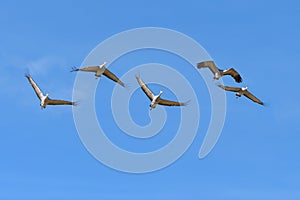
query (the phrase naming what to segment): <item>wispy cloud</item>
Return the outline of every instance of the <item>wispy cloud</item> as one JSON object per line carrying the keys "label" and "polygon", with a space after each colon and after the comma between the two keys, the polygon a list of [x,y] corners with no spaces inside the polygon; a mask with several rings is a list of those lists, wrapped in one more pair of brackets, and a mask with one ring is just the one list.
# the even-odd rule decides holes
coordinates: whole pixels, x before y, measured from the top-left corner
{"label": "wispy cloud", "polygon": [[58,67],[62,67],[65,65],[65,61],[61,58],[52,56],[45,56],[47,57],[43,57],[33,60],[29,61],[24,65],[25,69],[30,71],[30,73],[34,74],[38,74],[43,75],[47,74],[51,68],[53,68],[57,69]]}
{"label": "wispy cloud", "polygon": [[[71,92],[66,91],[72,91],[72,81],[70,80],[70,85],[64,85],[65,81],[61,76],[55,76],[56,70],[64,70],[66,67],[66,62],[64,58],[56,56],[44,56],[36,58],[27,58],[20,56],[15,55],[7,54],[0,52],[0,75],[1,73],[0,81],[0,85],[2,89],[2,94],[6,96],[7,99],[13,99],[15,104],[23,104],[24,98],[27,100],[27,97],[31,98],[31,96],[36,97],[29,83],[24,77],[24,73],[29,72],[40,85],[43,91],[51,92],[56,95],[57,91],[57,98],[64,98],[71,99]],[[54,87],[57,81],[59,83],[59,87]],[[23,98],[22,100],[16,97],[21,95]],[[53,88],[50,87],[54,84]]]}

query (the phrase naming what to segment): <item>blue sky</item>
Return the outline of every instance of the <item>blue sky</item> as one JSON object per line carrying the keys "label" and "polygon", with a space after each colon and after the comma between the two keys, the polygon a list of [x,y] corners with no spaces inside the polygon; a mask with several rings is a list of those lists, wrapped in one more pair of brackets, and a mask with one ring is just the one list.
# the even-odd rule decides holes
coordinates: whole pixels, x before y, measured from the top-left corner
{"label": "blue sky", "polygon": [[[300,136],[299,119],[300,106],[297,101],[299,97],[297,90],[300,24],[300,4],[296,1],[229,1],[185,1],[181,3],[170,1],[153,1],[149,2],[133,1],[120,2],[116,1],[54,1],[50,2],[30,1],[1,1],[0,6],[0,65],[1,107],[0,174],[0,199],[7,199],[151,199],[264,199],[299,199],[300,163],[298,157]],[[41,88],[53,98],[71,99],[76,74],[68,72],[72,66],[79,66],[94,47],[104,40],[115,34],[129,29],[149,26],[165,27],[179,31],[193,38],[203,46],[220,67],[234,66],[238,69],[252,92],[268,104],[265,108],[253,103],[246,98],[236,99],[234,94],[227,93],[227,113],[224,128],[219,141],[211,153],[204,160],[199,160],[197,156],[209,119],[209,97],[202,80],[196,80],[192,70],[184,74],[191,79],[201,101],[201,124],[197,135],[192,145],[182,157],[173,164],[164,169],[149,174],[129,174],[114,170],[97,161],[86,149],[80,140],[73,120],[72,109],[68,107],[48,107],[44,110],[40,110],[39,103],[23,74],[28,69]],[[149,51],[129,55],[115,62],[111,67],[116,74],[122,75],[133,66],[145,63],[154,62],[168,64],[179,70],[184,61],[161,52]],[[149,103],[140,91],[135,91],[134,96],[138,105],[129,107],[134,119],[138,124],[144,125],[149,122],[148,107]],[[97,89],[96,99],[102,101],[101,97],[113,89],[114,83],[103,77]],[[172,135],[160,136],[162,140],[146,143],[145,150],[140,144],[135,151],[151,150],[169,140]],[[99,110],[99,117],[107,127],[114,126],[110,113],[107,118],[101,116],[101,106]],[[110,135],[111,139],[130,149],[132,144],[129,140],[120,140],[114,135]],[[166,111],[171,113],[171,120],[177,117],[177,110],[167,108]],[[166,91],[164,98],[176,98],[172,93]],[[235,85],[231,79],[224,78],[225,84]],[[170,122],[166,124],[166,130],[174,130],[173,126]],[[158,92],[160,86],[152,85],[152,89]],[[123,69],[115,65],[126,63]],[[118,127],[111,127],[117,135]]]}

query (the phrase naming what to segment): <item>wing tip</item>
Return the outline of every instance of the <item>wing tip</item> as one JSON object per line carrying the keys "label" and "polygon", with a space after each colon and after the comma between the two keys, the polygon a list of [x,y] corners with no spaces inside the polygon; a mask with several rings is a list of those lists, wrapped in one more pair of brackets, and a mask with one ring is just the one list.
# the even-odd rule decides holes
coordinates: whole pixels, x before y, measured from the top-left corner
{"label": "wing tip", "polygon": [[80,69],[74,66],[72,67],[70,72],[79,71]]}
{"label": "wing tip", "polygon": [[214,63],[214,61],[212,60],[207,60],[209,61],[204,61],[197,63],[197,68],[199,69],[204,68],[208,68],[209,67],[209,63]]}
{"label": "wing tip", "polygon": [[260,102],[259,104],[265,107],[269,107],[271,105],[269,103],[265,102]]}
{"label": "wing tip", "polygon": [[124,82],[120,81],[118,81],[118,84],[125,88],[126,88],[126,84]]}
{"label": "wing tip", "polygon": [[140,74],[136,74],[135,76],[137,81],[138,82],[140,86],[145,85],[145,84],[142,79],[141,80]]}
{"label": "wing tip", "polygon": [[197,68],[199,69],[207,67],[206,65],[205,67],[204,63],[207,61],[205,61],[197,63]]}
{"label": "wing tip", "polygon": [[236,82],[238,83],[242,83],[243,79],[242,80],[241,76],[239,76],[235,78]]}
{"label": "wing tip", "polygon": [[127,83],[125,83],[123,87],[128,90],[132,88],[132,85]]}
{"label": "wing tip", "polygon": [[191,102],[191,100],[188,100],[182,103],[181,102],[181,106],[188,106]]}
{"label": "wing tip", "polygon": [[24,76],[27,78],[31,78],[31,76],[29,72],[28,71],[24,73]]}
{"label": "wing tip", "polygon": [[140,74],[139,71],[136,75],[135,73],[135,76],[137,80],[142,78],[140,78]]}
{"label": "wing tip", "polygon": [[223,89],[224,89],[225,86],[221,84],[218,84],[217,86]]}

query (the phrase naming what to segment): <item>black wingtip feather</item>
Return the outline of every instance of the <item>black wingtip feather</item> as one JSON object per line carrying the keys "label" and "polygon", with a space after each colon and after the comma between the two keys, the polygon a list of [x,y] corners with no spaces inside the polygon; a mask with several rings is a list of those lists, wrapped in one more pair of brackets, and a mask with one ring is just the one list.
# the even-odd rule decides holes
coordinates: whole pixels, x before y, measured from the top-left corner
{"label": "black wingtip feather", "polygon": [[73,66],[70,72],[79,71],[79,68],[78,68],[74,66],[74,68]]}
{"label": "black wingtip feather", "polygon": [[237,76],[236,78],[235,76],[235,80],[237,83],[241,83],[243,81],[241,77],[242,76]]}

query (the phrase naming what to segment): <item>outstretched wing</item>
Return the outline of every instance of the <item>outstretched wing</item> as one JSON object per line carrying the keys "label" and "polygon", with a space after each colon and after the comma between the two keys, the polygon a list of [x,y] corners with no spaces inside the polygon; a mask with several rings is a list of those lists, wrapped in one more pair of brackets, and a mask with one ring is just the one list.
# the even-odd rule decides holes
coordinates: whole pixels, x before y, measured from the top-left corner
{"label": "outstretched wing", "polygon": [[167,100],[160,98],[158,100],[158,104],[168,106],[185,106],[186,104],[187,103],[178,102]]}
{"label": "outstretched wing", "polygon": [[47,104],[50,105],[76,105],[76,103],[74,102],[62,100],[56,100],[48,98],[47,100]]}
{"label": "outstretched wing", "polygon": [[104,75],[110,79],[116,82],[122,86],[125,87],[125,85],[122,81],[121,82],[117,76],[107,69],[105,69],[104,73],[103,71],[103,75]]}
{"label": "outstretched wing", "polygon": [[38,86],[35,82],[31,77],[29,74],[25,74],[25,78],[26,77],[33,88],[38,98],[41,100],[44,96],[42,92]]}
{"label": "outstretched wing", "polygon": [[205,62],[201,62],[197,64],[197,68],[199,69],[204,68],[209,68],[215,76],[216,73],[219,73],[219,70],[215,64],[214,61],[203,61]]}
{"label": "outstretched wing", "polygon": [[222,71],[223,76],[224,75],[228,75],[232,76],[235,80],[236,82],[240,83],[242,82],[242,78],[238,72],[233,68],[230,68],[230,69]]}
{"label": "outstretched wing", "polygon": [[247,91],[243,91],[245,92],[243,93],[246,97],[259,104],[263,105],[265,104],[251,93],[250,92],[246,90]]}
{"label": "outstretched wing", "polygon": [[71,71],[71,72],[75,71],[79,71],[92,72],[97,72],[97,71],[99,67],[100,66],[88,66],[90,67],[78,68],[73,67]]}
{"label": "outstretched wing", "polygon": [[238,92],[242,89],[241,88],[233,87],[226,86],[222,85],[218,85],[219,87],[227,91]]}
{"label": "outstretched wing", "polygon": [[136,78],[139,84],[144,92],[151,101],[153,100],[154,96],[153,92],[149,89],[145,83],[137,76],[136,77]]}

